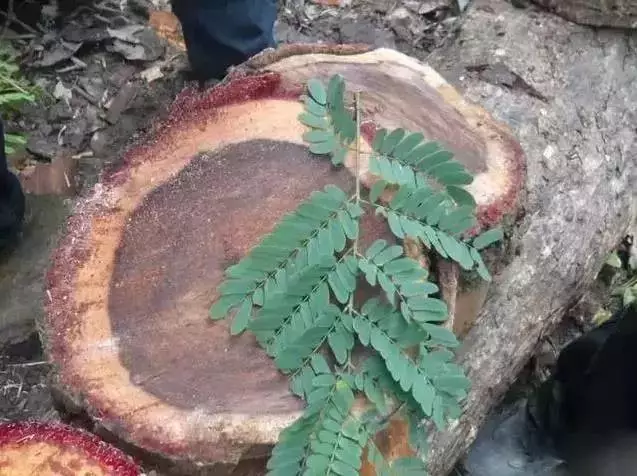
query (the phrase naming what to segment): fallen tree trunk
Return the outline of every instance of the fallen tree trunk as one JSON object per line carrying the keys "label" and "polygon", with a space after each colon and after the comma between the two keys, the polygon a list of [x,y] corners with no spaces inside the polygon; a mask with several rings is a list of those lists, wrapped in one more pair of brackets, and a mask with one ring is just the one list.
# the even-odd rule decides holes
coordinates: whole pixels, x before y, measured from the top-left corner
{"label": "fallen tree trunk", "polygon": [[627,28],[637,28],[637,0],[532,0],[536,3],[546,8],[550,11],[554,12],[575,23],[600,27]]}
{"label": "fallen tree trunk", "polygon": [[498,403],[542,338],[562,316],[565,309],[581,295],[597,274],[609,250],[617,245],[636,216],[637,197],[636,178],[637,151],[636,134],[637,89],[633,86],[637,72],[637,49],[633,38],[620,31],[596,31],[567,22],[551,14],[516,9],[504,1],[476,0],[466,14],[459,35],[452,43],[433,54],[427,61],[448,79],[459,84],[468,98],[482,104],[499,119],[509,124],[520,140],[528,159],[527,200],[525,217],[512,244],[515,256],[491,286],[491,293],[475,326],[465,339],[461,359],[472,382],[472,389],[465,406],[465,412],[457,426],[433,436],[429,464],[432,475],[446,475],[470,445],[489,410]]}
{"label": "fallen tree trunk", "polygon": [[[223,267],[237,261],[260,236],[309,192],[328,182],[351,187],[351,179],[313,162],[304,151],[297,122],[299,83],[312,76],[347,71],[352,82],[382,94],[364,113],[376,117],[377,126],[407,126],[444,140],[477,176],[478,196],[483,224],[515,214],[522,176],[520,151],[508,131],[479,108],[470,107],[436,73],[414,61],[380,50],[366,56],[362,49],[313,46],[260,55],[209,96],[182,95],[166,124],[157,127],[153,137],[127,154],[124,165],[80,204],[55,257],[49,280],[50,300],[42,334],[57,369],[57,383],[66,400],[90,415],[101,426],[182,473],[198,474],[218,464],[264,455],[281,430],[298,415],[301,403],[291,397],[273,365],[248,336],[230,340],[225,324],[207,325],[205,314]],[[621,33],[596,33],[548,14],[515,9],[503,1],[476,0],[468,11],[459,38],[431,58],[432,65],[465,88],[470,99],[485,106],[516,130],[530,159],[526,216],[511,247],[514,257],[498,276],[479,320],[465,340],[462,358],[473,384],[463,418],[447,432],[433,435],[429,465],[433,475],[446,474],[471,442],[489,409],[498,402],[543,335],[594,277],[607,251],[619,241],[635,212],[634,169],[634,113],[637,93],[630,85],[635,73],[635,51]],[[399,424],[391,430],[385,446],[387,454],[398,455],[407,451]]]}

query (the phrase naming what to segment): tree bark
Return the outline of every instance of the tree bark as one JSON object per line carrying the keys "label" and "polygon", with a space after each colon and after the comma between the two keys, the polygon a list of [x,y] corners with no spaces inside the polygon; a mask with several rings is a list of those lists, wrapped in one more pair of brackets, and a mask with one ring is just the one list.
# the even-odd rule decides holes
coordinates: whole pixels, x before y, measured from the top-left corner
{"label": "tree bark", "polygon": [[575,23],[600,27],[629,28],[637,28],[637,0],[532,0],[536,3]]}
{"label": "tree bark", "polygon": [[473,384],[462,419],[447,431],[433,434],[429,463],[432,476],[448,474],[457,460],[468,448],[489,411],[499,401],[534,351],[541,338],[553,328],[568,307],[582,294],[595,277],[609,251],[618,244],[636,218],[637,198],[636,156],[637,90],[633,85],[637,74],[637,50],[634,37],[622,31],[597,31],[570,23],[548,13],[516,9],[507,2],[492,0],[475,0],[463,20],[458,37],[428,58],[429,63],[464,91],[467,98],[483,105],[497,118],[513,128],[528,158],[527,199],[525,216],[512,243],[513,258],[497,277],[476,324],[466,337],[460,357]]}

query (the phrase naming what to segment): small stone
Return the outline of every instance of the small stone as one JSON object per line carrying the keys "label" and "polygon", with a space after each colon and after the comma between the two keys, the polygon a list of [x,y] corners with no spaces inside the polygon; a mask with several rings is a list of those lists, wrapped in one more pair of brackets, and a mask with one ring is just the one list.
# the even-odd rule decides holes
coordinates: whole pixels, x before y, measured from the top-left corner
{"label": "small stone", "polygon": [[465,10],[470,2],[470,0],[457,0],[459,10],[462,12]]}
{"label": "small stone", "polygon": [[108,148],[108,138],[106,134],[102,131],[96,131],[93,135],[90,141],[90,147],[96,156],[103,156],[106,152]]}
{"label": "small stone", "polygon": [[382,13],[386,13],[392,8],[396,1],[392,0],[374,0],[372,5],[375,11],[378,12]]}
{"label": "small stone", "polygon": [[69,125],[64,136],[64,144],[72,147],[78,149],[82,147],[86,140],[89,127],[88,120],[84,117],[80,117]]}
{"label": "small stone", "polygon": [[362,19],[349,22],[345,21],[339,25],[340,39],[341,43],[360,43],[372,45],[376,47],[394,47],[394,38],[390,31],[376,27],[372,22]]}
{"label": "small stone", "polygon": [[138,92],[138,86],[131,82],[124,85],[110,103],[108,109],[106,116],[106,120],[111,124],[116,123],[121,115],[130,105]]}
{"label": "small stone", "polygon": [[391,27],[398,37],[406,41],[410,41],[412,36],[411,29],[413,21],[413,16],[405,7],[399,7],[392,12],[387,18],[388,21]]}
{"label": "small stone", "polygon": [[68,103],[72,97],[72,92],[71,88],[67,88],[61,81],[58,81],[55,87],[53,92],[53,96],[57,99],[62,99]]}
{"label": "small stone", "polygon": [[543,154],[544,158],[548,160],[552,158],[557,150],[554,145],[549,144],[545,149],[543,152]]}

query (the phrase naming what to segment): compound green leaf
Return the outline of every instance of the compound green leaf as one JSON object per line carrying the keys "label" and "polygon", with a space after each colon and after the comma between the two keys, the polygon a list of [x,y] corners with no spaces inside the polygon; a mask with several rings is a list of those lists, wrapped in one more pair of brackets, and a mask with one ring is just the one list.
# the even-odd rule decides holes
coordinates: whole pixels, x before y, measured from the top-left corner
{"label": "compound green leaf", "polygon": [[403,250],[401,246],[393,245],[395,246],[389,246],[379,253],[372,259],[374,263],[378,265],[378,266],[382,266],[394,259],[403,254]]}
{"label": "compound green leaf", "polygon": [[476,270],[482,279],[488,282],[490,282],[492,278],[481,257],[478,251],[474,248],[469,248],[469,253],[470,251],[471,256],[476,264]]}
{"label": "compound green leaf", "polygon": [[435,389],[424,379],[415,382],[412,390],[412,394],[415,400],[419,403],[420,407],[425,415],[431,416],[433,409],[433,403],[435,396]]}
{"label": "compound green leaf", "polygon": [[331,160],[333,165],[338,166],[343,164],[347,155],[348,150],[344,147],[339,144],[337,144],[334,149],[332,153],[332,158]]}
{"label": "compound green leaf", "polygon": [[406,476],[426,476],[427,472],[427,468],[422,460],[416,457],[403,457],[394,461],[391,466],[392,470],[395,475]]}
{"label": "compound green leaf", "polygon": [[339,221],[335,220],[330,220],[329,224],[329,228],[333,247],[336,252],[341,252],[345,248],[346,242],[346,237],[342,227]]}
{"label": "compound green leaf", "polygon": [[299,115],[298,118],[301,123],[309,127],[318,129],[327,130],[329,129],[329,124],[324,117],[319,117],[309,113],[305,112]]}
{"label": "compound green leaf", "polygon": [[374,241],[367,250],[365,255],[368,259],[372,260],[382,251],[387,247],[387,242],[381,239],[377,239],[379,240]]}
{"label": "compound green leaf", "polygon": [[336,460],[331,463],[330,468],[331,472],[335,473],[341,476],[358,476],[358,471],[352,467],[340,461]]}
{"label": "compound green leaf", "polygon": [[341,304],[345,304],[349,299],[350,294],[348,291],[346,285],[342,281],[338,274],[334,271],[328,275],[328,282],[336,298]]}
{"label": "compound green leaf", "polygon": [[394,307],[396,302],[396,297],[395,295],[397,290],[395,286],[387,276],[383,273],[378,273],[377,279],[379,284],[386,294],[388,300]]}
{"label": "compound green leaf", "polygon": [[318,354],[314,354],[311,358],[311,365],[313,369],[316,374],[325,374],[332,373],[325,359],[322,355]]}
{"label": "compound green leaf", "polygon": [[317,129],[313,129],[305,132],[303,136],[304,141],[312,143],[319,142],[326,142],[331,139],[333,139],[333,134],[329,131]]}
{"label": "compound green leaf", "polygon": [[391,154],[400,141],[404,138],[405,134],[405,130],[399,128],[390,132],[385,138],[381,147],[379,151],[382,154]]}
{"label": "compound green leaf", "polygon": [[387,215],[389,227],[393,234],[399,238],[404,238],[405,234],[402,228],[401,223],[399,218],[393,211],[389,211]]}
{"label": "compound green leaf", "polygon": [[455,335],[449,330],[441,326],[427,323],[422,323],[420,327],[429,334],[429,338],[436,343],[450,347],[457,347],[459,343]]}
{"label": "compound green leaf", "polygon": [[461,187],[454,185],[449,185],[446,189],[447,192],[458,206],[468,206],[475,207],[476,203],[475,199],[472,194],[465,189]]}
{"label": "compound green leaf", "polygon": [[473,240],[472,244],[477,250],[481,250],[489,246],[494,243],[503,240],[504,236],[502,228],[494,228],[483,233],[478,236]]}
{"label": "compound green leaf", "polygon": [[336,381],[334,376],[330,373],[319,375],[313,378],[312,383],[313,387],[330,387],[334,385]]}
{"label": "compound green leaf", "polygon": [[400,223],[405,235],[414,238],[422,237],[424,233],[422,225],[418,221],[407,218],[408,217],[400,216]]}
{"label": "compound green leaf", "polygon": [[423,161],[426,158],[437,152],[440,148],[440,144],[433,142],[428,142],[424,144],[417,147],[413,150],[405,157],[404,162],[409,164],[418,165],[418,169],[421,170],[419,163]]}
{"label": "compound green leaf", "polygon": [[235,315],[230,329],[231,335],[237,335],[243,332],[248,326],[250,319],[252,311],[252,301],[250,298],[246,298],[242,303],[239,309]]}
{"label": "compound green leaf", "polygon": [[447,164],[453,157],[453,153],[445,150],[439,150],[425,157],[417,163],[418,169],[429,174],[433,174],[436,168]]}
{"label": "compound green leaf", "polygon": [[406,136],[396,147],[393,154],[398,159],[402,160],[417,146],[424,140],[424,134],[417,132],[419,133],[412,133]]}
{"label": "compound green leaf", "polygon": [[373,140],[372,145],[373,150],[379,152],[381,149],[383,145],[388,132],[385,128],[378,130],[375,135]]}
{"label": "compound green leaf", "polygon": [[342,332],[335,331],[328,334],[328,343],[334,354],[338,363],[342,365],[346,362],[349,356],[349,352],[348,343],[345,337]]}
{"label": "compound green leaf", "polygon": [[328,83],[327,94],[328,106],[332,109],[339,109],[344,107],[344,93],[345,89],[344,78],[338,74],[334,74],[330,79]]}
{"label": "compound green leaf", "polygon": [[210,311],[210,318],[214,320],[224,319],[229,311],[243,300],[244,296],[240,294],[234,294],[232,295],[225,295],[218,299],[212,307]]}
{"label": "compound green leaf", "polygon": [[310,113],[314,115],[319,117],[323,117],[327,115],[327,111],[325,106],[318,103],[312,98],[306,96],[304,102],[305,106],[305,110]]}
{"label": "compound green leaf", "polygon": [[335,138],[331,136],[327,141],[323,142],[318,142],[310,143],[309,148],[310,152],[319,155],[323,155],[328,154],[333,152],[337,146]]}
{"label": "compound green leaf", "polygon": [[393,275],[401,273],[412,270],[419,267],[418,263],[410,258],[405,257],[403,258],[395,259],[385,264],[383,268],[384,272],[390,275]]}
{"label": "compound green leaf", "polygon": [[454,173],[450,173],[438,176],[438,180],[441,184],[449,186],[450,185],[470,185],[473,181],[473,176],[466,172],[456,172]]}
{"label": "compound green leaf", "polygon": [[358,228],[358,222],[353,219],[349,214],[342,210],[340,210],[337,215],[346,237],[353,240],[357,238],[359,229]]}
{"label": "compound green leaf", "polygon": [[323,84],[319,80],[315,79],[310,79],[307,84],[308,91],[312,98],[319,104],[324,105],[327,103],[327,93]]}
{"label": "compound green leaf", "polygon": [[369,197],[370,202],[376,203],[378,199],[383,193],[387,186],[387,181],[381,179],[381,180],[376,181],[370,190]]}

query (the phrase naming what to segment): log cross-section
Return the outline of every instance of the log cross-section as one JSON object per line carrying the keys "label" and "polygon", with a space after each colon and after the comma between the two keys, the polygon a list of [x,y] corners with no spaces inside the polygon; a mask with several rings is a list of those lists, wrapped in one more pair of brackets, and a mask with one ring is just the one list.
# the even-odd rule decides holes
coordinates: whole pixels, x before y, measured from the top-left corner
{"label": "log cross-section", "polygon": [[[86,411],[102,427],[156,459],[170,462],[184,474],[200,474],[212,467],[263,456],[279,435],[300,413],[304,404],[289,392],[287,382],[249,334],[230,338],[226,322],[211,322],[207,317],[225,268],[239,261],[280,219],[314,191],[330,183],[353,191],[353,154],[346,159],[346,168],[336,169],[326,160],[310,155],[303,141],[304,128],[296,118],[304,106],[299,100],[305,82],[314,76],[325,80],[335,73],[343,75],[350,91],[362,91],[364,124],[360,147],[368,152],[375,129],[401,127],[422,133],[446,146],[476,177],[471,189],[477,199],[480,225],[491,226],[516,211],[523,182],[524,160],[521,148],[505,126],[493,120],[483,109],[467,102],[430,67],[393,50],[311,45],[297,45],[261,54],[233,72],[227,81],[202,94],[188,89],[177,98],[166,120],[127,153],[118,169],[107,175],[88,197],[79,203],[55,254],[48,278],[49,303],[41,331],[56,369],[56,383],[67,401]],[[388,235],[385,222],[371,219],[362,224],[366,238]],[[359,168],[364,185],[374,180],[364,159]]]}

